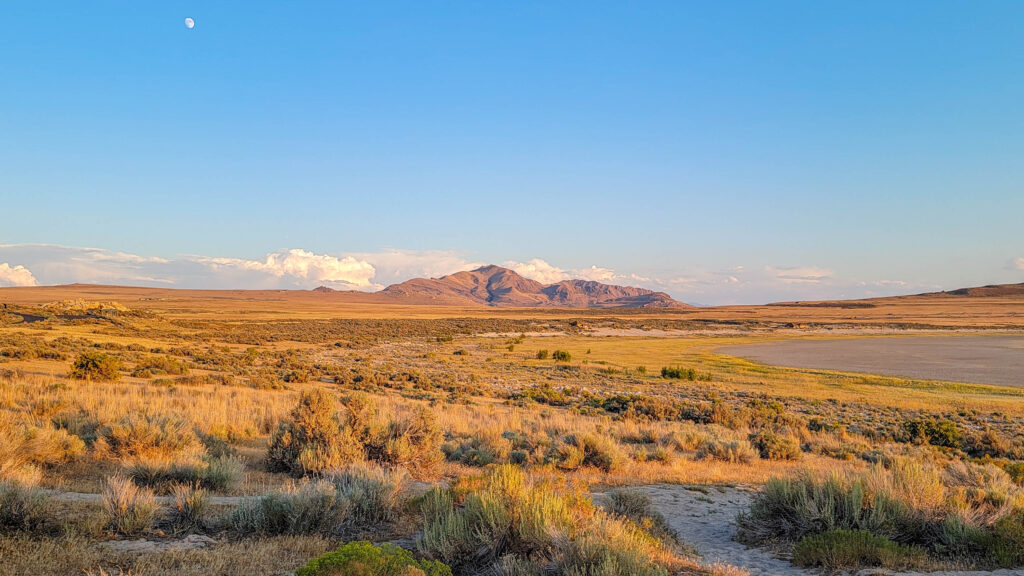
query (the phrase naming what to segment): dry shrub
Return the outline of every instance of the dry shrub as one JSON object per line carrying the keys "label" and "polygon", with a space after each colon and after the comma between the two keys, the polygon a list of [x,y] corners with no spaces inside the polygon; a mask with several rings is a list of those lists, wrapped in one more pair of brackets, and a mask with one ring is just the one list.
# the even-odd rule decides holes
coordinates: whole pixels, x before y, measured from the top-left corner
{"label": "dry shrub", "polygon": [[212,491],[223,491],[235,486],[244,476],[244,463],[240,458],[233,456],[222,456],[216,457],[207,456],[200,458],[170,460],[153,458],[132,460],[127,466],[126,473],[132,480],[138,484],[164,491],[168,490],[179,484],[195,485]]}
{"label": "dry shrub", "polygon": [[97,454],[120,459],[154,459],[173,460],[185,458],[199,458],[205,453],[205,449],[192,425],[183,419],[158,413],[152,414],[140,414],[132,413],[117,422],[100,428],[94,448]]}
{"label": "dry shrub", "polygon": [[750,444],[749,442],[742,440],[728,441],[730,440],[708,440],[701,444],[696,452],[695,457],[698,461],[707,459],[733,463],[750,463],[758,458],[758,454]]}
{"label": "dry shrub", "polygon": [[473,466],[484,466],[494,463],[507,463],[510,459],[513,445],[512,441],[502,435],[498,428],[484,428],[465,438],[448,442],[441,447],[448,459]]}
{"label": "dry shrub", "polygon": [[379,530],[398,517],[403,503],[402,495],[407,487],[404,472],[384,469],[365,463],[358,463],[314,481],[307,481],[285,487],[282,491],[244,500],[231,514],[228,525],[238,534],[276,535],[319,534],[327,536],[355,536],[371,529]]}
{"label": "dry shrub", "polygon": [[34,486],[12,481],[0,481],[0,530],[34,531],[41,527],[45,519],[51,500],[40,490]]}
{"label": "dry shrub", "polygon": [[406,469],[416,479],[428,479],[438,477],[445,457],[440,447],[443,441],[443,433],[433,412],[426,408],[419,408],[412,416],[389,422],[383,433],[371,434],[366,442],[365,448],[367,457],[371,460]]}
{"label": "dry shrub", "polygon": [[415,478],[424,479],[436,477],[445,458],[441,450],[443,434],[433,412],[426,408],[419,409],[413,415],[381,424],[376,421],[376,410],[365,396],[359,395],[347,399],[345,418],[340,417],[336,410],[333,396],[321,389],[302,393],[298,404],[291,414],[291,420],[282,424],[272,438],[267,457],[270,470],[288,472],[295,476],[314,474],[321,475],[354,462],[366,459],[407,469]]}
{"label": "dry shrub", "polygon": [[8,420],[0,420],[0,480],[6,479],[32,483],[40,478],[40,468],[64,463],[80,455],[84,450],[85,445],[81,439],[62,430],[46,426],[36,426],[26,423],[16,424]]}
{"label": "dry shrub", "polygon": [[795,460],[800,458],[802,454],[799,443],[792,437],[766,428],[750,435],[749,439],[751,444],[759,453],[761,458],[771,460]]}
{"label": "dry shrub", "polygon": [[626,459],[619,445],[611,437],[594,434],[570,434],[563,438],[556,448],[556,460],[558,467],[567,470],[573,470],[585,466],[590,466],[605,472],[619,471],[625,463]]}
{"label": "dry shrub", "polygon": [[272,437],[267,457],[268,467],[271,471],[287,472],[295,476],[323,473],[363,458],[362,448],[349,428],[343,428],[338,418],[334,396],[323,390],[312,390],[301,394],[297,405],[290,414],[290,421],[282,423]]}

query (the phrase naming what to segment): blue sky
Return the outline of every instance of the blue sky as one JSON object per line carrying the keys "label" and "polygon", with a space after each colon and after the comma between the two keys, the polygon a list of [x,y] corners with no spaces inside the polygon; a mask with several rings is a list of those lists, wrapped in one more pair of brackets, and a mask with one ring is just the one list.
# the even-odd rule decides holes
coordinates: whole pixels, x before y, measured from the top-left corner
{"label": "blue sky", "polygon": [[0,50],[0,284],[96,282],[204,287],[313,287],[319,284],[368,289],[416,275],[437,275],[480,263],[503,263],[543,280],[580,276],[661,289],[689,302],[722,303],[895,294],[1024,279],[1024,117],[1018,112],[1024,97],[1024,5],[1017,2],[716,2],[574,3],[136,2],[68,2],[8,5]]}

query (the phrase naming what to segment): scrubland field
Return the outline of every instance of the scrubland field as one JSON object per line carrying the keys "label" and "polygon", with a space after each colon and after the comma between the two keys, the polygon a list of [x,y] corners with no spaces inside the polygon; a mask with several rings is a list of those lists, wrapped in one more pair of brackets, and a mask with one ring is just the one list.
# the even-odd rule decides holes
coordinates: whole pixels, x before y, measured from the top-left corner
{"label": "scrubland field", "polygon": [[[1022,332],[1024,300],[978,297],[677,310],[536,310],[377,305],[306,292],[201,292],[80,287],[0,290],[0,570],[0,575],[236,574],[623,575],[835,572],[870,567],[923,571],[990,570],[1024,566],[1024,388],[768,366],[718,352],[721,348],[777,340]],[[729,549],[717,556],[701,546],[719,540]]]}

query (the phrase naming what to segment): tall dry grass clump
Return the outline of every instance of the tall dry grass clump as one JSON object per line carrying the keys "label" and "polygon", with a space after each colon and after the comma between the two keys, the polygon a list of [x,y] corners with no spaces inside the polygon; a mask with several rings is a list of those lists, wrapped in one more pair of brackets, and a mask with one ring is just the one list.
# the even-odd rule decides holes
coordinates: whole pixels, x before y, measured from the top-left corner
{"label": "tall dry grass clump", "polygon": [[417,546],[426,557],[447,563],[456,574],[476,574],[491,571],[510,574],[537,574],[544,572],[563,574],[611,574],[660,575],[690,564],[664,543],[629,519],[607,513],[593,506],[585,495],[564,485],[536,482],[519,468],[507,465],[495,468],[485,477],[467,481],[452,488],[434,488],[423,497],[420,504],[425,524]]}
{"label": "tall dry grass clump", "polygon": [[132,536],[149,530],[155,521],[159,506],[152,492],[144,488],[137,487],[129,478],[122,476],[115,476],[108,479],[102,495],[102,504],[108,519],[108,526],[116,532],[123,535]]}
{"label": "tall dry grass clump", "polygon": [[175,533],[187,533],[193,531],[200,531],[206,528],[206,515],[209,505],[209,496],[205,490],[192,486],[180,484],[173,487],[171,494],[172,500],[168,512],[168,522]]}

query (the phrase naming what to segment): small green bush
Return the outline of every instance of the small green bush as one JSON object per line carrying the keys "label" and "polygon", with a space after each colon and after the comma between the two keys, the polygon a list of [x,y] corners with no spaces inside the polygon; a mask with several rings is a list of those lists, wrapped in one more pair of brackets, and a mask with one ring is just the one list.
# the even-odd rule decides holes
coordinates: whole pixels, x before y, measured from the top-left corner
{"label": "small green bush", "polygon": [[452,576],[451,568],[438,561],[434,560],[416,560],[410,552],[398,546],[386,543],[378,547],[366,541],[346,543],[333,552],[329,552],[311,560],[307,564],[296,571],[296,576]]}
{"label": "small green bush", "polygon": [[557,362],[567,362],[571,361],[571,355],[568,351],[562,350],[555,350],[552,354],[552,359]]}
{"label": "small green bush", "polygon": [[97,381],[115,381],[120,378],[121,362],[117,357],[101,352],[87,352],[79,355],[73,363],[68,377],[73,379]]}
{"label": "small green bush", "polygon": [[536,359],[541,360],[545,360],[549,358],[550,354],[548,350],[546,349],[540,349],[536,354]]}
{"label": "small green bush", "polygon": [[680,379],[692,381],[696,380],[696,373],[694,369],[686,369],[676,366],[674,367],[662,367],[661,372],[661,377],[669,379]]}
{"label": "small green bush", "polygon": [[988,545],[988,555],[994,563],[1003,568],[1011,568],[1021,566],[1024,562],[1024,511],[1018,511],[1013,514],[1003,517],[993,526],[993,537]]}
{"label": "small green bush", "polygon": [[954,448],[960,447],[963,435],[956,423],[950,420],[929,418],[922,418],[905,422],[902,427],[906,441],[927,443],[934,446]]}
{"label": "small green bush", "polygon": [[877,566],[895,569],[915,568],[924,565],[928,557],[923,549],[898,544],[884,537],[876,536],[865,530],[844,530],[840,529],[805,537],[794,547],[792,559],[794,564],[804,567],[819,566],[830,572]]}

